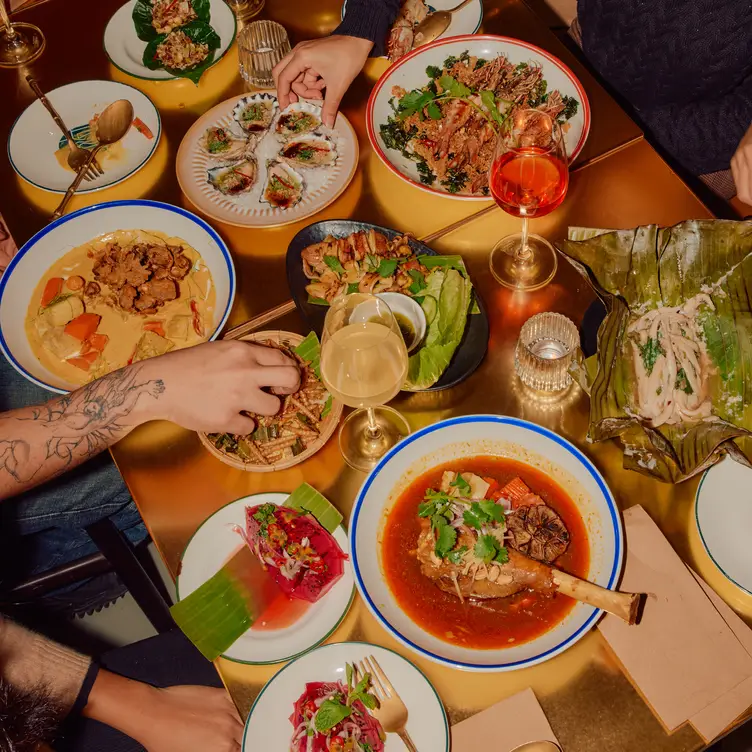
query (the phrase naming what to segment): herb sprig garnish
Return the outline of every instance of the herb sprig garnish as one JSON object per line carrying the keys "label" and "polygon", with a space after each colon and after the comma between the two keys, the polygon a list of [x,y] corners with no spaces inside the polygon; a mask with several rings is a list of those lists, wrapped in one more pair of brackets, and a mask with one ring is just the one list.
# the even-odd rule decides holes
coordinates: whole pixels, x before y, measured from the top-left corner
{"label": "herb sprig garnish", "polygon": [[370,673],[365,673],[359,682],[353,686],[354,674],[353,666],[346,664],[346,696],[336,695],[332,698],[326,700],[322,703],[315,716],[315,725],[317,730],[322,733],[329,731],[342,721],[351,716],[353,712],[353,704],[359,700],[367,709],[372,710],[378,708],[378,699],[369,691],[371,679]]}

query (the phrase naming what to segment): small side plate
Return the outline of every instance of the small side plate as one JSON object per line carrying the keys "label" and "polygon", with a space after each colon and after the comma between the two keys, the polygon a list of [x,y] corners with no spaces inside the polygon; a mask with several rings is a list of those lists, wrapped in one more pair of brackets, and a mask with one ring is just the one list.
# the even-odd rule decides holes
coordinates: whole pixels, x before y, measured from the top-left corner
{"label": "small side plate", "polygon": [[[301,252],[308,246],[322,241],[328,236],[345,237],[352,233],[374,229],[391,239],[403,234],[395,230],[368,223],[349,220],[328,220],[311,224],[296,234],[288,247],[286,262],[288,285],[297,308],[308,324],[321,337],[328,307],[309,303],[305,287],[309,282],[303,271]],[[469,315],[463,337],[449,365],[437,383],[425,391],[437,391],[456,386],[474,373],[481,363],[487,351],[489,338],[489,322],[483,303],[474,287],[474,295],[480,309],[479,313]],[[441,255],[420,241],[410,238],[409,245],[417,254]]]}
{"label": "small side plate", "polygon": [[[354,597],[354,580],[350,560],[344,563],[344,575],[321,600],[309,607],[300,619],[288,627],[276,630],[248,630],[221,656],[233,662],[256,665],[276,663],[289,660],[324,641],[339,625],[347,613]],[[183,553],[176,585],[178,599],[187,596],[207,581],[245,544],[236,530],[236,526],[245,527],[245,507],[266,503],[283,504],[289,495],[282,493],[263,493],[239,498],[219,509],[204,522],[189,541]],[[333,535],[343,551],[348,552],[347,534],[341,525]]]}
{"label": "small side plate", "polygon": [[749,540],[749,533],[752,528],[752,470],[728,456],[705,472],[698,487],[695,500],[695,520],[703,546],[710,557],[725,577],[752,596],[752,547]]}

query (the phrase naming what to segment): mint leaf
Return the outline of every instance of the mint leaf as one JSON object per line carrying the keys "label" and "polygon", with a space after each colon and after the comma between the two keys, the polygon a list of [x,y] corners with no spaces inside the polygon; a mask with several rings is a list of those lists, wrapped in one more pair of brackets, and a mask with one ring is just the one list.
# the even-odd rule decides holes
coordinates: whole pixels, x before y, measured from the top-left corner
{"label": "mint leaf", "polygon": [[327,732],[343,720],[351,715],[352,711],[350,707],[330,699],[324,701],[318,710],[315,717],[315,723],[316,729],[320,732]]}
{"label": "mint leaf", "polygon": [[327,266],[334,271],[339,274],[344,274],[344,269],[339,260],[336,256],[328,255],[324,255],[323,258],[324,261]]}
{"label": "mint leaf", "polygon": [[370,710],[375,710],[378,706],[378,702],[375,696],[371,694],[366,692],[358,697],[365,707]]}
{"label": "mint leaf", "polygon": [[461,546],[460,548],[453,550],[448,553],[446,557],[449,561],[451,563],[455,565],[461,565],[464,555],[468,550],[467,546]]}
{"label": "mint leaf", "polygon": [[457,537],[457,531],[451,526],[445,523],[438,527],[438,535],[435,547],[435,553],[440,558],[445,558],[455,545]]}
{"label": "mint leaf", "polygon": [[378,274],[382,277],[388,277],[394,274],[398,263],[396,259],[382,259],[378,267]]}
{"label": "mint leaf", "polygon": [[461,494],[465,495],[470,493],[471,487],[469,483],[464,479],[460,473],[457,473],[455,480],[450,483],[450,487],[457,487]]}
{"label": "mint leaf", "polygon": [[487,564],[491,562],[497,555],[500,547],[497,540],[494,536],[488,534],[480,535],[474,549],[474,555],[478,558],[482,560]]}

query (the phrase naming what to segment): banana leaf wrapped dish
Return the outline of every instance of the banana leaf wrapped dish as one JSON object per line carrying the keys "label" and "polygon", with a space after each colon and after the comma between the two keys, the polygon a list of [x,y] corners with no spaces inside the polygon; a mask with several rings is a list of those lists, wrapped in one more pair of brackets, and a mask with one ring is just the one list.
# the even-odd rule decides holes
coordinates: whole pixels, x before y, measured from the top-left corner
{"label": "banana leaf wrapped dish", "polygon": [[726,453],[747,464],[752,464],[752,445],[749,440],[752,424],[752,222],[692,220],[665,229],[654,225],[619,231],[570,228],[569,239],[555,245],[589,281],[606,306],[607,315],[598,332],[598,352],[584,364],[579,377],[591,396],[589,439],[595,442],[617,437],[624,449],[624,466],[668,482],[680,482],[706,469]]}

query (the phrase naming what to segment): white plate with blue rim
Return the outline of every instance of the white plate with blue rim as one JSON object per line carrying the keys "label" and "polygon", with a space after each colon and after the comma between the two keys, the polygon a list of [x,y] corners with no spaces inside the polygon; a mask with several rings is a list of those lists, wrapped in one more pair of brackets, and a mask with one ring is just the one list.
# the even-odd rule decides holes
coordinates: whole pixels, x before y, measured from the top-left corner
{"label": "white plate with blue rim", "polygon": [[[443,39],[456,36],[476,34],[480,28],[483,18],[483,5],[482,0],[473,0],[468,5],[453,14],[448,28],[437,39]],[[461,0],[431,0],[425,3],[430,13],[440,10],[450,10],[458,6]],[[341,18],[344,19],[347,7],[347,0],[344,0],[341,12]]]}
{"label": "white plate with blue rim", "polygon": [[[307,682],[346,682],[346,664],[360,661],[369,656],[373,656],[408,708],[407,729],[417,749],[423,752],[449,752],[450,744],[449,725],[445,711],[436,691],[425,675],[413,664],[395,652],[379,646],[361,642],[346,642],[325,645],[303,655],[278,672],[264,687],[251,708],[244,730],[242,752],[289,752],[293,729],[289,719],[295,703],[304,691]],[[384,748],[385,752],[404,752],[407,748],[396,734],[388,734]]]}
{"label": "white plate with blue rim", "polygon": [[[101,150],[98,155],[98,161],[105,173],[92,181],[83,181],[77,192],[86,193],[102,190],[125,180],[143,167],[154,153],[160,141],[162,129],[160,116],[155,106],[147,96],[131,86],[113,81],[93,80],[72,83],[50,91],[46,95],[70,130],[75,141],[80,147],[90,149],[98,145],[90,129],[90,121],[115,100],[128,99],[134,107],[134,124],[122,140]],[[35,99],[19,116],[10,130],[7,147],[9,161],[17,174],[31,184],[43,190],[61,194],[66,192],[75,175],[66,161],[69,150],[61,131],[40,101]]]}
{"label": "white plate with blue rim", "polygon": [[[163,69],[152,70],[143,64],[143,57],[147,43],[138,38],[132,16],[136,0],[131,0],[118,9],[107,24],[104,35],[104,50],[113,65],[123,72],[137,78],[152,80],[176,80],[178,77]],[[213,66],[225,55],[235,39],[237,28],[236,18],[227,3],[222,0],[210,0],[210,24],[220,37],[220,47],[214,51],[214,59],[209,67]]]}
{"label": "white plate with blue rim", "polygon": [[41,387],[61,395],[81,385],[68,382],[42,365],[32,349],[25,328],[26,313],[42,275],[66,252],[108,233],[121,230],[157,230],[171,238],[179,238],[200,254],[212,277],[215,291],[215,302],[212,321],[207,323],[206,339],[213,340],[217,338],[229,315],[234,299],[236,287],[235,269],[228,247],[213,228],[196,215],[176,206],[148,200],[124,200],[95,205],[64,216],[42,229],[21,247],[0,279],[0,350],[14,368],[27,379]]}
{"label": "white plate with blue rim", "polygon": [[[341,578],[322,599],[308,607],[298,620],[284,628],[263,630],[249,629],[221,656],[233,662],[256,665],[277,663],[290,660],[327,639],[343,620],[349,609],[354,596],[354,587],[352,566],[349,560],[344,562],[344,572]],[[289,495],[284,493],[263,493],[243,497],[225,505],[204,521],[188,543],[181,558],[180,570],[176,585],[178,598],[186,597],[214,576],[239,549],[246,545],[238,531],[245,528],[245,507],[268,503],[283,505]],[[342,550],[347,552],[348,541],[344,527],[340,525],[333,535]],[[262,744],[256,749],[267,749]]]}
{"label": "white plate with blue rim", "polygon": [[589,459],[572,444],[548,429],[520,419],[494,415],[471,415],[444,420],[417,431],[390,450],[368,476],[358,495],[351,515],[350,530],[350,548],[357,587],[367,606],[383,627],[405,646],[422,657],[450,667],[479,672],[504,671],[528,667],[549,660],[576,643],[592,628],[603,612],[579,601],[553,628],[526,642],[502,649],[475,649],[442,640],[411,619],[390,589],[382,567],[382,542],[386,517],[394,504],[414,480],[429,470],[450,461],[481,456],[500,456],[524,463],[554,479],[576,506],[586,527],[590,552],[589,570],[584,578],[604,588],[615,589],[621,572],[624,550],[623,532],[619,510],[603,478]]}
{"label": "white plate with blue rim", "polygon": [[749,540],[749,534],[752,529],[752,470],[728,456],[704,472],[697,490],[695,500],[695,520],[702,543],[707,553],[724,576],[752,596],[752,547]]}

